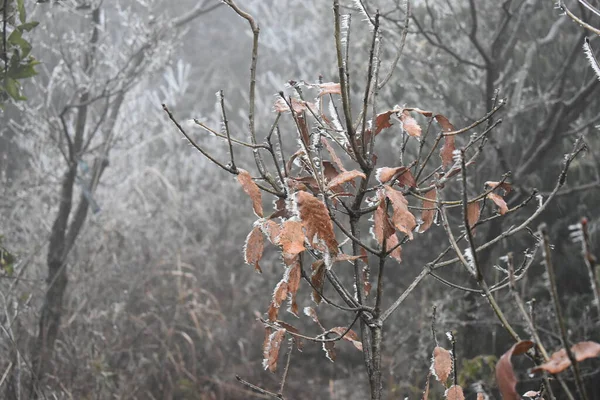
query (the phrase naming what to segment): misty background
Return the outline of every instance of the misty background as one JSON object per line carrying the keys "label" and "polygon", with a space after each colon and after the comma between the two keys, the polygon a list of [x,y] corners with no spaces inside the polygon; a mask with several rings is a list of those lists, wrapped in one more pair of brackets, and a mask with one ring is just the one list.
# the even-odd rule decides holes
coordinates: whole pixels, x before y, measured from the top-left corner
{"label": "misty background", "polygon": [[[40,399],[235,399],[264,398],[236,382],[235,375],[263,387],[278,387],[279,376],[262,369],[264,326],[256,319],[265,313],[283,268],[276,252],[266,248],[260,276],[243,259],[242,246],[255,221],[250,202],[235,179],[191,148],[161,108],[163,102],[192,137],[224,164],[229,160],[227,144],[194,123],[193,118],[220,132],[223,123],[216,93],[223,89],[231,132],[238,140],[248,140],[247,114],[252,36],[247,23],[220,1],[114,0],[26,2],[27,18],[40,24],[28,34],[38,74],[22,82],[25,101],[5,101],[0,121],[0,249],[11,258],[0,269],[0,398],[30,399],[35,366],[43,365],[45,372]],[[535,0],[489,2],[413,0],[405,46],[390,81],[378,95],[379,108],[417,107],[446,115],[456,127],[466,126],[485,115],[496,95],[508,102],[497,118],[503,118],[477,167],[478,177],[499,177],[509,170],[515,190],[506,198],[510,206],[522,202],[534,187],[545,196],[555,187],[564,157],[581,134],[590,149],[573,163],[566,183],[553,204],[532,226],[546,221],[553,244],[561,296],[572,342],[599,339],[600,325],[579,243],[571,241],[569,227],[587,217],[593,250],[598,250],[600,168],[598,130],[600,85],[581,48],[588,34],[592,48],[600,49],[600,42],[557,9],[554,2]],[[385,333],[384,386],[389,398],[421,398],[434,345],[431,336],[431,307],[436,305],[438,331],[456,331],[460,384],[479,384],[496,394],[492,365],[512,343],[481,296],[466,294],[429,276],[392,317],[392,326]],[[289,1],[240,0],[238,5],[252,14],[260,26],[257,74],[256,123],[259,142],[265,138],[275,118],[273,107],[278,92],[293,93],[288,81],[338,82],[331,2],[323,0]],[[306,342],[302,353],[294,352],[287,385],[290,398],[363,399],[369,395],[361,354],[349,343],[339,343],[335,364],[326,358],[320,345]],[[68,170],[73,172],[73,201],[61,247],[70,249],[65,254],[65,290],[53,354],[45,362],[37,349],[39,325],[49,307],[48,276],[52,240]],[[372,35],[359,1],[344,1],[342,11],[351,15],[350,72],[355,107],[360,108]],[[440,229],[406,249],[387,286],[389,304],[402,293],[427,262],[448,244]],[[540,257],[519,286],[524,299],[536,298],[536,320],[550,350],[561,347]],[[382,71],[389,71],[401,43],[407,8],[404,0],[365,1],[369,11],[382,11]],[[508,251],[521,257],[532,240],[518,236],[485,253],[481,262],[499,280],[493,268]],[[405,138],[398,127],[387,130],[378,164],[394,163]],[[493,238],[525,217],[515,215],[477,231],[480,238]],[[347,325],[349,317],[324,304],[318,308],[320,320],[331,326]],[[597,359],[583,365],[590,395],[599,396]],[[466,272],[455,266],[439,272],[441,277],[464,286],[475,286]],[[507,291],[498,291],[497,298],[522,332],[527,332]],[[290,156],[297,143],[291,119],[280,122],[285,149]],[[307,334],[318,332],[309,317],[286,315],[285,319]],[[71,165],[65,132],[74,137],[80,131],[82,142]],[[251,151],[237,151],[237,166],[253,172],[254,162]],[[571,8],[596,27],[600,18],[574,2]],[[308,285],[299,290],[299,307],[313,306]],[[523,375],[522,380],[534,387],[538,381]],[[478,27],[474,38],[470,33],[475,18]],[[80,228],[71,225],[83,215]],[[77,214],[81,203],[88,211]],[[535,210],[535,200],[525,208]]]}

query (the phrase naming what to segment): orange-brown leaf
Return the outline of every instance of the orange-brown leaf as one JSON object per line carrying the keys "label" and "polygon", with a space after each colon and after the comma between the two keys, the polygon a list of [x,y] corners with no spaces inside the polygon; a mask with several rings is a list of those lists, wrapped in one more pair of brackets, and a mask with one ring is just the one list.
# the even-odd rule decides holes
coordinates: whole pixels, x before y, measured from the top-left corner
{"label": "orange-brown leaf", "polygon": [[279,308],[283,302],[287,299],[288,293],[288,285],[286,281],[285,280],[281,280],[276,287],[273,294],[273,300],[272,305],[273,303],[274,307]]}
{"label": "orange-brown leaf", "polygon": [[352,170],[350,171],[345,171],[341,173],[331,180],[327,186],[328,190],[334,188],[359,177],[366,179],[366,177],[364,173],[360,171],[356,170]]}
{"label": "orange-brown leaf", "polygon": [[401,192],[394,189],[388,186],[385,186],[386,195],[392,205],[393,210],[392,223],[398,230],[408,235],[411,240],[413,239],[413,231],[417,224],[414,216],[408,209],[408,202],[404,197]]}
{"label": "orange-brown leaf", "polygon": [[314,302],[318,305],[322,300],[320,293],[324,292],[323,291],[324,281],[326,269],[323,260],[318,260],[312,263],[312,269],[311,282],[314,287],[311,295]]}
{"label": "orange-brown leaf", "polygon": [[437,380],[444,384],[445,384],[452,370],[452,360],[451,353],[447,350],[439,346],[435,346],[433,353],[432,370]]}
{"label": "orange-brown leaf", "polygon": [[318,318],[316,311],[311,307],[305,307],[303,310],[304,314],[310,317],[314,322],[320,326],[321,326],[321,324]]}
{"label": "orange-brown leaf", "polygon": [[306,231],[306,236],[310,244],[314,246],[316,237],[324,242],[330,254],[335,257],[338,251],[338,244],[335,235],[332,222],[327,209],[324,203],[306,191],[301,191],[296,194],[298,209],[302,223]]}
{"label": "orange-brown leaf", "polygon": [[504,400],[519,400],[520,397],[516,390],[516,385],[517,381],[514,372],[511,360],[511,356],[522,354],[526,352],[535,344],[530,341],[520,341],[512,346],[508,351],[504,353],[496,365],[496,380],[500,391]]}
{"label": "orange-brown leaf", "polygon": [[507,211],[508,213],[508,207],[506,203],[503,198],[499,195],[495,193],[489,193],[488,192],[487,197],[491,200],[498,206],[500,215],[504,215]]}
{"label": "orange-brown leaf", "polygon": [[259,262],[262,257],[263,252],[264,248],[264,238],[260,227],[256,226],[249,234],[246,239],[244,247],[244,257],[246,264],[254,265],[256,272],[262,272],[260,267]]}
{"label": "orange-brown leaf", "polygon": [[[552,354],[549,361],[532,369],[533,372],[538,372],[544,370],[552,374],[556,374],[561,372],[568,368],[571,364],[571,362],[565,349],[564,348]],[[587,341],[578,343],[571,347],[571,350],[577,362],[590,358],[600,357],[600,344],[592,341]]]}
{"label": "orange-brown leaf", "polygon": [[457,385],[454,385],[447,389],[447,390],[445,394],[446,399],[449,400],[465,400],[465,399],[462,387]]}
{"label": "orange-brown leaf", "polygon": [[412,137],[421,137],[421,129],[416,120],[412,117],[408,111],[404,110],[399,117],[402,122],[403,129]]}
{"label": "orange-brown leaf", "polygon": [[[301,332],[296,328],[290,324],[280,320],[277,320],[276,323],[280,326],[286,329],[286,331],[298,334]],[[293,340],[296,345],[297,349],[302,352],[303,346],[303,340],[297,336],[291,335]]]}
{"label": "orange-brown leaf", "polygon": [[434,117],[444,133],[451,132],[455,130],[454,127],[446,117],[440,114],[438,114]]}
{"label": "orange-brown leaf", "polygon": [[239,174],[238,172],[237,178],[238,182],[242,185],[243,190],[248,194],[251,199],[253,203],[253,207],[255,214],[259,217],[263,218],[262,197],[261,192],[259,188],[256,184],[252,179],[248,171],[238,168]]}
{"label": "orange-brown leaf", "polygon": [[282,231],[282,227],[276,222],[272,220],[264,220],[260,225],[263,232],[267,237],[272,244],[278,244],[278,238]]}
{"label": "orange-brown leaf", "polygon": [[283,340],[285,336],[286,330],[284,329],[278,329],[270,335],[263,350],[264,353],[263,366],[265,369],[269,369],[272,373],[276,370],[280,347]]}
{"label": "orange-brown leaf", "polygon": [[407,111],[416,112],[426,117],[430,117],[434,114],[430,111],[422,110],[418,108],[406,108],[403,110]]}
{"label": "orange-brown leaf", "polygon": [[326,356],[330,361],[334,362],[336,358],[335,346],[335,342],[323,342],[323,350],[325,351],[326,355]]}
{"label": "orange-brown leaf", "polygon": [[[374,213],[373,222],[372,233],[379,245],[383,245],[384,237],[386,240],[386,251],[388,251],[398,244],[398,239],[395,234],[395,230],[389,219],[386,209],[386,205],[384,195],[382,192],[378,192],[378,197],[380,200],[380,204]],[[401,263],[401,248],[397,247],[390,255]]]}
{"label": "orange-brown leaf", "polygon": [[283,223],[283,227],[277,239],[277,243],[282,247],[282,250],[285,255],[293,255],[301,253],[305,250],[304,241],[304,234],[301,223],[297,221],[288,220]]}
{"label": "orange-brown leaf", "polygon": [[291,295],[290,312],[291,312],[298,317],[298,308],[296,300],[297,292],[300,284],[301,276],[301,264],[297,255],[294,262],[288,268],[287,277],[288,287],[288,291]]}
{"label": "orange-brown leaf", "polygon": [[423,233],[430,228],[433,222],[435,216],[436,210],[434,209],[437,196],[437,190],[434,188],[424,194],[424,197],[429,200],[423,200],[422,207],[423,209],[421,215],[422,223],[419,229],[419,233]]}
{"label": "orange-brown leaf", "polygon": [[325,137],[322,137],[321,140],[322,143],[329,153],[331,157],[332,162],[336,165],[339,170],[343,172],[345,169],[343,164],[340,158],[336,154],[334,149],[329,142]]}
{"label": "orange-brown leaf", "polygon": [[376,179],[381,183],[386,183],[392,180],[392,179],[397,180],[399,184],[404,186],[411,187],[416,187],[416,182],[414,177],[411,172],[407,167],[402,166],[393,168],[386,167],[378,168],[376,172]]}
{"label": "orange-brown leaf", "polygon": [[499,187],[504,190],[504,194],[509,194],[512,190],[512,186],[510,183],[506,182],[491,181],[487,181],[486,180],[485,185],[491,187],[489,188],[494,188]]}
{"label": "orange-brown leaf", "polygon": [[444,144],[440,152],[440,156],[442,161],[442,165],[445,169],[453,164],[453,154],[456,148],[455,145],[455,136],[446,136],[444,139]]}
{"label": "orange-brown leaf", "polygon": [[328,82],[324,83],[322,83],[318,85],[319,89],[320,89],[319,94],[320,96],[330,94],[334,94],[341,95],[341,87],[340,83]]}
{"label": "orange-brown leaf", "polygon": [[381,113],[376,116],[375,125],[375,135],[379,134],[383,129],[388,128],[392,126],[390,119],[391,115],[395,112],[397,112],[397,110],[390,110],[383,113]]}
{"label": "orange-brown leaf", "polygon": [[[301,100],[295,98],[291,98],[291,104],[293,109],[295,113],[300,113],[304,111],[309,107],[313,112],[316,111],[316,106],[312,103]],[[281,113],[291,111],[287,103],[283,98],[279,97],[274,104],[274,111]]]}
{"label": "orange-brown leaf", "polygon": [[479,201],[475,201],[477,202],[469,203],[467,205],[467,219],[469,227],[472,231],[473,226],[479,221],[480,215],[480,210],[481,212]]}
{"label": "orange-brown leaf", "polygon": [[279,310],[279,306],[276,307],[274,303],[272,301],[271,303],[268,310],[268,320],[272,322],[276,320],[278,316]]}
{"label": "orange-brown leaf", "polygon": [[357,349],[361,351],[363,350],[362,343],[360,340],[359,336],[353,330],[349,330],[346,334],[346,327],[336,327],[331,329],[331,331],[336,333],[341,336],[341,335],[345,333],[345,334],[342,338],[347,341],[348,341],[354,345]]}

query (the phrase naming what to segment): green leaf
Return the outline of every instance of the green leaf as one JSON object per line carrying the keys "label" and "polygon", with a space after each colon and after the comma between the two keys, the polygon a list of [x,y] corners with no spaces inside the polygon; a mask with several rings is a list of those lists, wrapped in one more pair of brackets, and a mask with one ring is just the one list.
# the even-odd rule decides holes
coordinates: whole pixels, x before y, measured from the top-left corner
{"label": "green leaf", "polygon": [[23,79],[32,77],[38,74],[36,70],[35,70],[34,66],[38,64],[33,64],[22,65],[16,66],[18,67],[13,68],[12,67],[7,76],[13,79]]}
{"label": "green leaf", "polygon": [[26,10],[24,4],[24,0],[17,0],[17,7],[19,15],[19,18],[21,23],[24,24],[26,20]]}
{"label": "green leaf", "polygon": [[26,31],[30,31],[39,25],[39,22],[35,21],[32,21],[24,23],[23,24],[16,27],[16,29],[22,31],[20,32]]}
{"label": "green leaf", "polygon": [[8,36],[7,42],[15,46],[18,46],[21,50],[21,59],[26,58],[29,54],[32,48],[31,44],[26,40],[22,36],[21,31],[15,30]]}
{"label": "green leaf", "polygon": [[10,78],[7,77],[4,81],[5,85],[5,89],[9,96],[13,98],[13,99],[17,101],[20,100],[26,100],[26,98],[20,94],[20,87],[21,87],[18,81],[14,79]]}

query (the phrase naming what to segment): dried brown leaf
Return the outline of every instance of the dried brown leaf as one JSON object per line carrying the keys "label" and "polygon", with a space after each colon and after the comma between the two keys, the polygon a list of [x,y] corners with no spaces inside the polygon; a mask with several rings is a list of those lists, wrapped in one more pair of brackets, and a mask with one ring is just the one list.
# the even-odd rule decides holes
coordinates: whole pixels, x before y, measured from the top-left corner
{"label": "dried brown leaf", "polygon": [[334,257],[338,254],[338,244],[335,235],[332,222],[327,209],[324,203],[306,191],[301,191],[296,193],[299,214],[303,225],[306,230],[306,236],[310,244],[314,246],[316,237],[324,242],[330,254]]}
{"label": "dried brown leaf", "polygon": [[447,168],[453,164],[453,154],[456,149],[455,144],[455,136],[446,136],[444,139],[444,144],[440,151],[440,155],[442,162],[442,167]]}
{"label": "dried brown leaf", "polygon": [[408,209],[408,202],[404,197],[401,192],[394,189],[388,186],[385,186],[386,195],[392,205],[393,210],[392,223],[398,230],[408,235],[411,240],[413,239],[413,231],[417,224],[414,216]]}
{"label": "dried brown leaf", "polygon": [[263,218],[262,197],[261,192],[259,188],[253,180],[251,176],[248,171],[238,168],[238,172],[237,178],[238,182],[242,185],[243,190],[248,194],[252,201],[255,214],[259,217]]}
{"label": "dried brown leaf", "polygon": [[246,239],[244,247],[244,258],[246,263],[254,266],[257,272],[262,272],[260,267],[259,262],[262,257],[264,248],[264,238],[260,227],[256,226],[249,234]]}
{"label": "dried brown leaf", "polygon": [[383,113],[381,113],[376,116],[375,125],[375,135],[379,134],[382,130],[391,127],[392,125],[390,121],[390,118],[393,113],[397,112],[397,110],[390,110]]}
{"label": "dried brown leaf", "polygon": [[270,335],[263,350],[264,353],[263,366],[265,369],[269,369],[272,373],[276,370],[280,347],[283,340],[285,336],[286,330],[284,329],[278,329]]}
{"label": "dried brown leaf", "polygon": [[321,96],[329,94],[334,94],[341,95],[341,87],[340,83],[328,82],[324,83],[322,83],[318,85],[319,89],[320,89],[319,94]]}
{"label": "dried brown leaf", "polygon": [[[398,239],[395,233],[395,229],[389,219],[386,209],[384,194],[381,191],[377,193],[380,202],[378,208],[375,210],[373,220],[372,234],[381,247],[383,244],[384,236],[386,239],[386,251],[388,251],[395,247],[398,243]],[[390,255],[398,261],[401,262],[401,247],[397,247]]]}
{"label": "dried brown leaf", "polygon": [[318,260],[312,263],[312,267],[311,282],[314,287],[311,296],[314,302],[318,305],[321,303],[322,299],[321,295],[319,294],[323,292],[324,281],[326,269],[323,260]]}
{"label": "dried brown leaf", "polygon": [[457,385],[452,386],[446,390],[445,396],[447,400],[465,400],[465,399],[462,387]]}
{"label": "dried brown leaf", "polygon": [[421,137],[421,129],[416,120],[412,117],[408,111],[404,110],[399,116],[399,117],[402,122],[403,129],[407,132],[409,136],[416,137]]}
{"label": "dried brown leaf", "polygon": [[321,141],[324,146],[329,153],[332,161],[341,172],[345,171],[345,168],[340,158],[336,154],[334,149],[327,139],[323,137],[322,136]]}
{"label": "dried brown leaf", "polygon": [[511,357],[514,355],[519,355],[524,353],[532,347],[533,347],[534,343],[530,341],[520,341],[512,346],[508,351],[504,353],[496,365],[496,380],[500,391],[504,400],[519,400],[520,397],[516,390],[517,380],[512,366]]}
{"label": "dried brown leaf", "polygon": [[314,322],[320,326],[321,326],[321,324],[318,318],[316,311],[311,307],[305,307],[303,310],[304,314],[310,317]]}
{"label": "dried brown leaf", "polygon": [[359,177],[366,179],[366,177],[364,173],[360,171],[356,170],[350,171],[345,171],[341,173],[331,180],[327,186],[328,189],[336,188],[336,187],[353,180]]}
{"label": "dried brown leaf", "polygon": [[422,115],[426,117],[431,117],[433,114],[433,112],[419,109],[420,108],[405,108],[404,110],[406,111],[415,112]]}
{"label": "dried brown leaf", "polygon": [[451,353],[447,350],[437,345],[434,349],[431,369],[433,373],[437,380],[444,384],[445,384],[452,371],[452,358]]}
{"label": "dried brown leaf", "polygon": [[336,333],[341,336],[341,335],[345,333],[345,335],[341,338],[353,344],[358,350],[362,351],[363,349],[362,343],[360,340],[359,336],[352,330],[350,329],[347,333],[346,331],[347,327],[336,327],[331,329],[331,331]]}
{"label": "dried brown leaf", "polygon": [[[280,326],[284,328],[287,332],[291,332],[297,334],[301,333],[300,332],[300,331],[292,325],[283,321],[277,319],[276,323]],[[291,335],[292,338],[298,350],[301,351],[303,350],[303,345],[304,343],[302,339],[294,335]]]}
{"label": "dried brown leaf", "polygon": [[330,361],[334,362],[336,358],[335,346],[335,342],[323,342],[323,349],[325,352],[326,356]]}
{"label": "dried brown leaf", "polygon": [[434,116],[435,119],[442,129],[443,133],[451,132],[455,130],[454,127],[446,117],[440,114],[438,114]]}
{"label": "dried brown leaf", "polygon": [[[552,354],[549,361],[532,369],[532,372],[538,372],[544,370],[552,374],[556,374],[561,372],[568,368],[571,364],[571,362],[565,349],[564,348]],[[590,358],[600,357],[600,344],[592,341],[587,341],[578,343],[571,347],[571,350],[577,362]]]}
{"label": "dried brown leaf", "polygon": [[431,226],[433,222],[435,216],[436,210],[434,209],[437,198],[437,190],[434,188],[424,194],[424,197],[429,200],[423,200],[422,207],[423,209],[421,214],[421,218],[423,222],[419,229],[419,233],[423,233],[428,230]]}
{"label": "dried brown leaf", "polygon": [[513,190],[511,184],[507,182],[489,181],[485,181],[485,185],[491,187],[489,188],[494,188],[499,187],[504,190],[504,195],[508,194],[509,193]]}
{"label": "dried brown leaf", "polygon": [[277,308],[279,308],[283,302],[287,299],[288,293],[288,285],[286,281],[282,279],[278,284],[275,289],[273,295],[273,300],[272,304]]}
{"label": "dried brown leaf", "polygon": [[279,235],[276,240],[276,243],[282,247],[283,255],[293,255],[301,253],[305,250],[304,241],[305,238],[301,222],[289,220],[283,223],[283,227]]}
{"label": "dried brown leaf", "polygon": [[504,215],[507,211],[508,213],[508,207],[506,203],[503,198],[499,195],[495,193],[489,193],[488,192],[487,197],[491,200],[498,206],[499,210],[498,210],[501,215]]}
{"label": "dried brown leaf", "polygon": [[477,202],[469,203],[467,205],[467,218],[469,227],[473,232],[473,226],[479,221],[481,209],[480,206],[479,201],[475,201]]}
{"label": "dried brown leaf", "polygon": [[297,292],[299,288],[301,277],[301,264],[298,256],[296,256],[294,261],[288,268],[287,275],[288,289],[288,293],[291,294],[290,307],[290,311],[296,316],[298,316],[298,308],[296,300]]}
{"label": "dried brown leaf", "polygon": [[[291,104],[293,109],[295,113],[301,113],[309,108],[315,112],[317,111],[315,104],[295,98],[291,98]],[[279,113],[285,112],[289,112],[290,109],[287,103],[283,98],[279,97],[274,104],[274,110]]]}
{"label": "dried brown leaf", "polygon": [[260,227],[265,235],[266,235],[270,242],[277,245],[278,243],[278,238],[281,233],[282,229],[281,225],[276,222],[272,220],[266,220],[261,223]]}
{"label": "dried brown leaf", "polygon": [[376,179],[381,183],[386,183],[392,180],[396,180],[400,185],[410,187],[416,187],[416,182],[414,177],[411,171],[406,167],[402,166],[393,168],[386,167],[378,168],[376,172]]}

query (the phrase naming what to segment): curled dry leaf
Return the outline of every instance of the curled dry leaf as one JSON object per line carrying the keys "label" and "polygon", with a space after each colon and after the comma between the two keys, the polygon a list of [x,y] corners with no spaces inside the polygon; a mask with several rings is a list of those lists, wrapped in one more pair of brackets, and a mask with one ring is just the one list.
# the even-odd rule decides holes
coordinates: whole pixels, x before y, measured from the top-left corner
{"label": "curled dry leaf", "polygon": [[[287,332],[291,332],[297,334],[301,333],[300,332],[299,330],[290,324],[280,320],[277,320],[276,323],[280,326],[284,328]],[[302,339],[294,335],[291,335],[294,343],[296,344],[296,349],[297,347],[298,351],[302,351],[303,349],[303,343]]]}
{"label": "curled dry leaf", "polygon": [[303,310],[304,314],[310,317],[317,325],[321,326],[321,324],[318,318],[316,311],[311,307],[305,307]]}
{"label": "curled dry leaf", "polygon": [[412,117],[408,111],[404,110],[399,116],[400,120],[401,120],[403,129],[406,131],[409,136],[416,137],[421,137],[421,129],[416,120]]}
{"label": "curled dry leaf", "polygon": [[452,357],[450,351],[447,350],[439,346],[434,347],[431,370],[437,380],[444,384],[445,384],[452,371]]}
{"label": "curled dry leaf", "polygon": [[322,137],[321,140],[322,143],[331,156],[331,160],[335,165],[341,172],[345,171],[344,165],[343,164],[340,158],[336,154],[334,149],[329,142],[325,137]]}
{"label": "curled dry leaf", "polygon": [[405,108],[404,110],[406,111],[415,112],[429,118],[430,117],[433,115],[433,112],[429,111],[422,110],[418,108]]}
{"label": "curled dry leaf", "polygon": [[327,358],[332,362],[334,362],[336,358],[335,346],[335,342],[331,341],[332,342],[323,342],[323,349],[325,352]]}
{"label": "curled dry leaf", "polygon": [[244,258],[246,263],[254,266],[257,272],[262,272],[260,267],[259,262],[262,257],[264,248],[264,238],[260,226],[256,226],[249,234],[246,239],[244,247]]}
{"label": "curled dry leaf", "polygon": [[424,197],[429,200],[423,200],[422,207],[423,209],[421,215],[422,223],[419,229],[419,233],[423,233],[428,230],[431,226],[433,222],[435,215],[437,211],[435,208],[435,203],[437,199],[437,190],[434,188],[424,194]]}
{"label": "curled dry leaf", "polygon": [[243,189],[248,195],[251,199],[253,203],[253,207],[255,214],[259,217],[263,218],[262,197],[261,192],[259,188],[253,180],[251,176],[248,171],[238,168],[237,180],[241,184]]}
{"label": "curled dry leaf", "polygon": [[469,203],[467,205],[467,219],[469,227],[473,232],[473,226],[479,221],[481,208],[480,207],[479,201],[475,201],[477,202]]}
{"label": "curled dry leaf", "polygon": [[335,235],[332,222],[327,209],[324,203],[309,193],[304,191],[296,192],[298,208],[303,227],[306,229],[306,236],[310,244],[314,246],[316,238],[322,240],[325,244],[330,255],[336,257],[338,250],[338,244]]}
{"label": "curled dry leaf", "polygon": [[[442,161],[442,166],[445,168],[453,164],[453,153],[456,148],[455,145],[455,136],[446,136],[444,139],[444,144],[440,152],[440,156]],[[445,116],[439,114],[434,117],[444,133],[454,131],[454,127]]]}
{"label": "curled dry leaf", "polygon": [[504,353],[496,365],[496,380],[500,391],[504,400],[520,400],[520,397],[516,390],[517,380],[512,366],[511,357],[514,355],[518,355],[526,353],[535,344],[530,341],[520,341],[512,346],[508,351]]}
{"label": "curled dry leaf", "polygon": [[393,113],[397,112],[397,110],[390,110],[383,113],[381,113],[376,116],[375,123],[375,135],[379,134],[382,130],[391,127],[392,125],[390,121],[390,118]]}
{"label": "curled dry leaf", "polygon": [[351,181],[359,177],[366,179],[366,177],[364,173],[360,171],[356,170],[350,171],[345,171],[336,176],[335,178],[330,181],[327,187],[328,189],[332,189],[342,185],[347,182]]}
{"label": "curled dry leaf", "polygon": [[298,256],[295,256],[293,260],[288,267],[288,270],[286,271],[288,287],[288,293],[291,294],[290,306],[289,311],[298,317],[298,306],[296,300],[297,292],[299,288],[301,277],[301,264]]}
{"label": "curled dry leaf", "polygon": [[[395,230],[389,219],[386,209],[386,204],[384,196],[382,192],[378,192],[378,197],[380,201],[378,208],[375,210],[373,220],[372,234],[381,247],[385,237],[386,241],[386,251],[388,251],[395,247],[398,243],[398,239],[395,233]],[[390,255],[399,262],[401,262],[401,248],[399,245]]]}
{"label": "curled dry leaf", "polygon": [[[315,112],[317,108],[316,108],[315,104],[298,99],[294,98],[291,98],[291,104],[293,109],[295,113],[300,113],[304,111],[309,108]],[[282,98],[278,97],[274,104],[274,111],[281,113],[291,111],[286,101]]]}
{"label": "curled dry leaf", "polygon": [[322,83],[318,85],[319,89],[320,89],[319,94],[321,96],[329,94],[334,94],[341,95],[341,87],[340,83],[328,82],[324,83]]}
{"label": "curled dry leaf", "polygon": [[487,197],[491,200],[498,206],[499,210],[498,210],[501,215],[507,214],[505,213],[508,212],[508,207],[506,203],[503,198],[499,195],[495,193],[489,193],[488,192]]}
{"label": "curled dry leaf", "polygon": [[[556,374],[561,372],[568,368],[571,364],[571,362],[565,349],[564,348],[552,354],[549,361],[532,369],[532,372],[539,372],[544,370],[552,374]],[[576,361],[579,362],[589,358],[600,357],[600,344],[592,341],[587,341],[578,343],[572,346],[571,349]]]}
{"label": "curled dry leaf", "polygon": [[510,183],[504,182],[491,181],[487,181],[486,180],[485,185],[491,187],[489,188],[494,188],[499,187],[504,190],[504,194],[509,194],[512,190],[512,186]]}
{"label": "curled dry leaf", "polygon": [[305,238],[301,222],[289,220],[284,222],[280,233],[276,239],[276,243],[282,247],[283,255],[293,255],[301,253],[305,250],[304,241]]}
{"label": "curled dry leaf", "polygon": [[465,399],[462,387],[457,385],[452,386],[446,390],[445,396],[447,400],[463,400]]}
{"label": "curled dry leaf", "polygon": [[311,296],[313,301],[318,305],[321,303],[322,299],[321,294],[323,291],[324,282],[326,269],[323,260],[318,260],[312,263],[312,269],[311,282],[314,287]]}
{"label": "curled dry leaf", "polygon": [[270,370],[272,373],[276,370],[280,347],[283,340],[285,336],[286,330],[284,329],[278,329],[270,335],[268,339],[265,344],[263,351],[264,355],[263,363],[263,367]]}
{"label": "curled dry leaf", "polygon": [[408,209],[408,202],[399,190],[398,191],[388,186],[385,186],[385,192],[392,205],[393,210],[392,223],[398,230],[408,235],[411,240],[413,239],[413,231],[417,224],[414,216]]}
{"label": "curled dry leaf", "polygon": [[385,183],[389,182],[393,180],[397,181],[400,185],[410,187],[416,187],[416,182],[414,177],[411,172],[407,167],[402,166],[393,168],[386,167],[378,168],[376,172],[376,179],[381,183]]}
{"label": "curled dry leaf", "polygon": [[346,331],[347,327],[336,327],[331,329],[331,331],[336,333],[340,336],[344,334],[345,335],[341,338],[353,344],[358,350],[363,351],[363,347],[359,337],[358,336],[351,328],[347,333]]}
{"label": "curled dry leaf", "polygon": [[272,220],[265,220],[260,223],[260,226],[264,234],[266,235],[270,242],[277,245],[278,243],[278,238],[281,233],[282,228],[279,224]]}
{"label": "curled dry leaf", "polygon": [[274,291],[273,296],[272,304],[277,308],[279,308],[283,302],[287,299],[288,293],[288,285],[284,278],[277,285]]}

